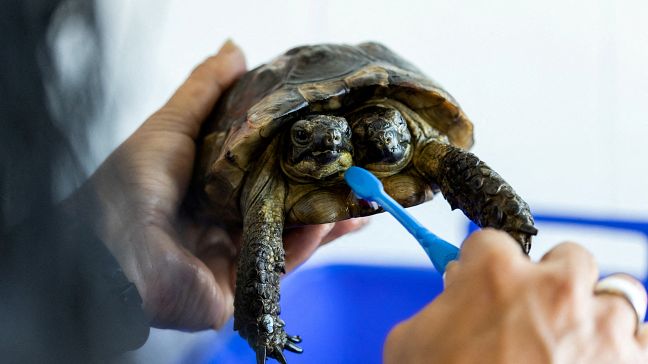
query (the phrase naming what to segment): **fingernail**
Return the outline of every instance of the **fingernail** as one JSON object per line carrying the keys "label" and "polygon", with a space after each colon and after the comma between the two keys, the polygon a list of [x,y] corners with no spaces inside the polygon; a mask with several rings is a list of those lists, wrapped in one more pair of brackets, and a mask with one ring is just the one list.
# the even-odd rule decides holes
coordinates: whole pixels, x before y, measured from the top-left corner
{"label": "fingernail", "polygon": [[232,38],[228,38],[224,44],[223,44],[218,52],[218,54],[225,54],[233,52],[237,50],[238,50],[238,46],[230,39]]}

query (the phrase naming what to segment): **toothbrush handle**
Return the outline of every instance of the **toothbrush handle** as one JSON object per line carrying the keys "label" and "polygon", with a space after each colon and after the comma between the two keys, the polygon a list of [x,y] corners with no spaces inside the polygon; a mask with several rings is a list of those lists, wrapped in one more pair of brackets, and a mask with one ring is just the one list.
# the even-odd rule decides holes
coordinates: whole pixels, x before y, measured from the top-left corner
{"label": "toothbrush handle", "polygon": [[459,249],[455,246],[442,239],[427,229],[422,225],[393,199],[393,198],[385,193],[376,200],[384,209],[395,217],[419,242],[432,262],[438,272],[443,274],[448,263],[453,260],[457,260],[459,253]]}
{"label": "toothbrush handle", "polygon": [[438,272],[444,275],[447,264],[450,262],[458,259],[460,250],[455,246],[445,241],[429,231],[425,231],[420,233],[417,238]]}
{"label": "toothbrush handle", "polygon": [[383,194],[374,200],[386,211],[396,218],[412,235],[418,238],[419,232],[426,229],[396,201],[390,196],[383,192]]}

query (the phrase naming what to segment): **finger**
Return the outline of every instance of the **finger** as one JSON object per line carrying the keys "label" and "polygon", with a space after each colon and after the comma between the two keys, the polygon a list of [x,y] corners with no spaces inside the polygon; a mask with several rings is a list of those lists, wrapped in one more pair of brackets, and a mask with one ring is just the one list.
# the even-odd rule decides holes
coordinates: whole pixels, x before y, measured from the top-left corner
{"label": "finger", "polygon": [[637,331],[636,339],[640,349],[640,351],[643,357],[643,361],[641,362],[648,362],[648,324],[645,323],[641,325],[641,326]]}
{"label": "finger", "polygon": [[592,254],[580,245],[573,243],[562,243],[553,248],[542,257],[539,266],[545,269],[560,273],[565,279],[569,279],[573,282],[578,282],[578,284],[589,292],[592,292],[594,286],[598,279],[599,275],[598,267]]}
{"label": "finger", "polygon": [[[196,237],[194,242],[183,242],[188,250],[198,256],[202,255],[204,253],[216,253],[231,260],[235,260],[238,254],[238,250],[235,241],[236,236],[219,226],[202,227],[202,233]],[[184,240],[189,240],[188,238]]]}
{"label": "finger", "polygon": [[639,344],[646,356],[647,354],[648,356],[648,324],[644,323],[644,325],[643,323],[639,329],[638,329],[636,337]]}
{"label": "finger", "polygon": [[597,313],[597,330],[600,334],[612,336],[621,335],[620,337],[631,337],[635,332],[637,322],[635,313],[632,307],[625,298],[614,294],[600,294],[595,297],[596,306],[598,306]]}
{"label": "finger", "polygon": [[447,287],[451,286],[456,279],[459,274],[460,266],[459,262],[455,260],[448,263],[445,270],[444,281],[444,286]]}
{"label": "finger", "polygon": [[510,264],[516,261],[527,260],[519,245],[511,236],[504,232],[489,228],[485,228],[472,234],[466,239],[462,245],[459,260],[459,264],[485,264],[489,265]]}
{"label": "finger", "polygon": [[237,249],[230,234],[219,226],[207,226],[190,222],[185,224],[182,236],[186,238],[182,240],[183,247],[189,252],[190,260],[197,258],[203,263],[198,270],[204,270],[201,274],[213,276],[213,281],[203,279],[199,287],[191,287],[196,291],[204,290],[213,285],[216,292],[215,296],[207,301],[210,308],[218,308],[214,311],[208,310],[209,314],[208,318],[204,319],[203,324],[207,324],[216,329],[222,327],[233,313],[233,303],[235,280]]}
{"label": "finger", "polygon": [[640,327],[645,317],[646,307],[648,299],[646,290],[642,283],[635,278],[627,274],[621,273],[617,273],[608,276],[598,282],[594,289],[595,298],[599,306],[603,306],[601,310],[603,323],[609,323],[607,328],[610,332],[625,335],[634,334]]}
{"label": "finger", "polygon": [[223,287],[225,295],[233,295],[236,278],[236,264],[239,251],[237,244],[238,235],[228,232],[219,226],[211,226],[206,228],[196,243],[197,248],[193,252],[199,259],[205,263],[212,272],[219,286]]}
{"label": "finger", "polygon": [[362,217],[341,221],[336,223],[332,230],[322,239],[321,243],[322,245],[330,242],[338,238],[351,232],[357,231],[367,225],[369,221],[369,217]]}
{"label": "finger", "polygon": [[408,344],[412,342],[410,333],[411,331],[408,321],[405,321],[398,324],[390,330],[385,341],[383,349],[383,363],[387,364],[408,362],[408,360],[404,360],[411,352],[406,351]]}
{"label": "finger", "polygon": [[335,225],[333,222],[328,224],[314,225],[309,225],[292,229],[286,232],[284,236],[284,245],[286,261],[286,272],[291,271],[310,257],[319,246],[324,238],[334,229]]}
{"label": "finger", "polygon": [[236,273],[236,265],[235,260],[228,258],[216,249],[203,251],[198,257],[210,271],[216,284],[220,292],[219,297],[219,310],[214,314],[213,325],[214,330],[222,327],[233,314],[233,306],[235,285]]}
{"label": "finger", "polygon": [[[205,120],[224,91],[245,72],[246,68],[244,56],[241,50],[229,39],[221,48],[217,54],[210,57],[196,68],[165,105],[156,115],[159,116],[150,118],[148,122],[184,133],[195,139],[199,132],[201,124]],[[170,118],[162,117],[166,112],[174,116]],[[172,119],[175,123],[164,123],[168,119]]]}

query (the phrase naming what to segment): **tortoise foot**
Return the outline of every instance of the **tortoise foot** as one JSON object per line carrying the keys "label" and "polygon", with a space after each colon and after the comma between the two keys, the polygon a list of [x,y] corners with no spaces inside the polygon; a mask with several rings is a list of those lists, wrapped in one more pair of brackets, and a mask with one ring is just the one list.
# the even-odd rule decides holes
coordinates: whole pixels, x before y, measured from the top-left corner
{"label": "tortoise foot", "polygon": [[275,321],[278,325],[267,333],[256,348],[256,358],[257,364],[264,364],[269,356],[282,364],[288,364],[282,350],[288,350],[294,353],[302,354],[303,349],[296,344],[300,343],[302,341],[300,336],[293,336],[286,334],[283,328],[283,321],[278,318]]}

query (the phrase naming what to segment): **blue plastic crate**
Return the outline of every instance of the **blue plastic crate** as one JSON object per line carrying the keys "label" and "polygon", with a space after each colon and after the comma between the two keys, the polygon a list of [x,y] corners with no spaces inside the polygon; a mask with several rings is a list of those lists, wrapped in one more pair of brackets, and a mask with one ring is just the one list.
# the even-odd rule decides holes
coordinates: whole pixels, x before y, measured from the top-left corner
{"label": "blue plastic crate", "polygon": [[[282,282],[282,318],[287,322],[287,331],[291,334],[300,334],[304,341],[300,344],[305,352],[299,355],[286,352],[288,363],[381,363],[383,343],[389,330],[397,323],[414,314],[442,291],[442,277],[432,268],[428,269],[400,267],[364,266],[352,265],[333,265],[307,269],[289,276]],[[187,361],[194,363],[255,363],[255,356],[245,341],[229,328],[222,333],[217,341],[195,351]]]}
{"label": "blue plastic crate", "polygon": [[[410,267],[351,265],[330,265],[303,270],[286,278],[282,283],[282,316],[286,322],[288,333],[302,335],[304,341],[301,345],[305,351],[301,355],[285,352],[289,363],[381,363],[382,349],[387,333],[397,323],[414,314],[442,291],[442,281],[440,275],[431,267],[427,269]],[[230,327],[222,331],[218,339],[197,348],[187,359],[186,363],[255,363],[255,355],[245,342]],[[643,233],[648,240],[648,222],[607,219],[593,219],[543,214],[534,216],[537,222],[627,230]],[[473,224],[467,228],[468,234],[477,228]]]}

